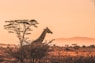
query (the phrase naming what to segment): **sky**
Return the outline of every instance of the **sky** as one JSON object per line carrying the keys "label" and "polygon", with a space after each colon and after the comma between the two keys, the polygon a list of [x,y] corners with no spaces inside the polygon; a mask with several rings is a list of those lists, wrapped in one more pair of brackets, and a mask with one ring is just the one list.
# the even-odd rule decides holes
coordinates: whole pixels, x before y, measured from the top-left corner
{"label": "sky", "polygon": [[0,43],[14,43],[18,42],[18,41],[17,37],[13,34],[8,33],[8,31],[3,28],[3,25],[7,23],[4,22],[7,20],[24,19],[36,19],[39,23],[38,28],[33,29],[32,34],[29,36],[31,40],[33,40],[37,38],[42,32],[45,27],[49,27],[52,30],[53,34],[49,34],[46,36],[46,40],[57,38],[62,38],[66,37],[65,38],[78,36],[83,37],[90,37],[95,38],[95,7],[93,2],[91,1],[93,0],[0,0],[0,23],[1,21],[0,26]]}

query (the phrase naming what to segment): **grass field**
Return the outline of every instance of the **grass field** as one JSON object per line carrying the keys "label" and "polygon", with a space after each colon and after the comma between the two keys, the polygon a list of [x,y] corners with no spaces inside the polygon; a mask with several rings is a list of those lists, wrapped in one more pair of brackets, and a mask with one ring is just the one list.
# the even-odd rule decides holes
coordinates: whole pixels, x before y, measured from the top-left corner
{"label": "grass field", "polygon": [[[47,55],[40,60],[40,62],[40,63],[95,63],[95,48],[80,48],[76,50],[75,50],[71,48],[69,50],[61,49],[55,49],[51,51],[48,52],[48,55]],[[5,48],[0,48],[0,63],[21,63],[14,58],[7,54],[6,50],[8,49]],[[31,59],[25,59],[24,62],[27,63],[33,63],[29,61]],[[35,63],[39,63],[39,62],[35,62]]]}

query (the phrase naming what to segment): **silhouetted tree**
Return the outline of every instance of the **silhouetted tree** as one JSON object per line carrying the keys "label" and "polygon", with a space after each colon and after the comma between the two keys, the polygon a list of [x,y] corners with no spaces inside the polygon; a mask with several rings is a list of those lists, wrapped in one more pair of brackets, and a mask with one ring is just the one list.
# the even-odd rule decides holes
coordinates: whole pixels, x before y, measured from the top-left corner
{"label": "silhouetted tree", "polygon": [[31,26],[37,27],[38,22],[36,20],[32,19],[33,20],[17,20],[5,21],[5,22],[9,24],[5,25],[4,24],[4,28],[7,30],[8,30],[9,33],[15,33],[16,34],[18,39],[19,39],[20,43],[21,53],[21,58],[20,59],[21,63],[23,63],[23,54],[22,49],[23,43],[26,39],[25,35],[32,34],[28,31],[32,31]]}
{"label": "silhouetted tree", "polygon": [[65,45],[65,50],[68,51],[69,49],[69,45]]}
{"label": "silhouetted tree", "polygon": [[87,46],[90,48],[95,48],[95,45],[89,45],[91,46]]}
{"label": "silhouetted tree", "polygon": [[83,44],[82,48],[86,48],[85,44],[84,46]]}
{"label": "silhouetted tree", "polygon": [[76,44],[72,44],[74,49],[76,50],[80,48],[80,46]]}

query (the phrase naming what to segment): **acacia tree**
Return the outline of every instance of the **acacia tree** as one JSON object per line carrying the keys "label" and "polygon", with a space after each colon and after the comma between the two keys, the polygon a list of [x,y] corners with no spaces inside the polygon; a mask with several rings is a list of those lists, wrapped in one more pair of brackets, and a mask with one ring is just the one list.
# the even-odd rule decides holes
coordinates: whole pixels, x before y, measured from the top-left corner
{"label": "acacia tree", "polygon": [[4,29],[8,30],[9,33],[15,33],[18,39],[19,39],[21,51],[21,55],[20,59],[21,63],[23,63],[23,56],[22,52],[23,54],[22,49],[23,43],[24,43],[27,37],[25,37],[26,35],[31,34],[30,31],[32,31],[31,26],[37,27],[38,22],[36,20],[32,19],[33,20],[16,20],[4,21],[9,24],[4,25]]}

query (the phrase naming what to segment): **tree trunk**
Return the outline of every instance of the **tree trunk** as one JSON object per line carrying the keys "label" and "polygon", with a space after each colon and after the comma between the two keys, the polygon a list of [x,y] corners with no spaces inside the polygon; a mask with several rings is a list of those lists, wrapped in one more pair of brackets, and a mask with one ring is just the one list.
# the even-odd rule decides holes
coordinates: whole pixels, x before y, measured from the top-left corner
{"label": "tree trunk", "polygon": [[22,49],[23,51],[22,46],[22,41],[21,43],[21,53],[20,51],[21,55],[21,58],[20,59],[21,63],[24,63],[23,58],[23,53]]}

